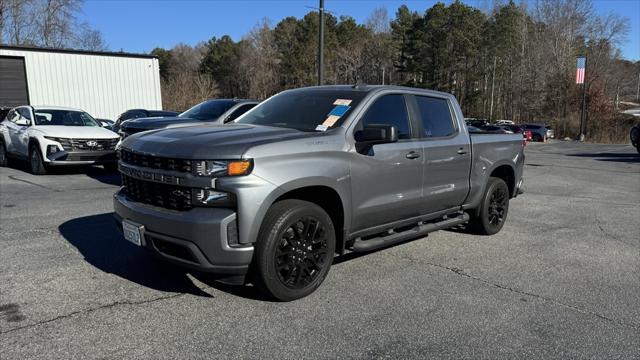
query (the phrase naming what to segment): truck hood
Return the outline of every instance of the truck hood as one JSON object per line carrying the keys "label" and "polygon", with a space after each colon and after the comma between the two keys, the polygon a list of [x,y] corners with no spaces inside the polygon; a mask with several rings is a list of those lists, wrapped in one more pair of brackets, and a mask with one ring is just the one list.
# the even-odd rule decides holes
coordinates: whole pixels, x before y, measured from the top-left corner
{"label": "truck hood", "polygon": [[82,126],[73,126],[51,125],[40,125],[33,128],[39,131],[45,136],[64,138],[91,139],[111,139],[116,138],[119,136],[112,131],[102,127]]}
{"label": "truck hood", "polygon": [[140,118],[128,120],[122,123],[121,128],[126,132],[134,129],[137,132],[148,130],[160,129],[173,126],[179,126],[200,125],[204,123],[210,122],[213,120],[200,120],[183,117],[152,117],[148,118]]}
{"label": "truck hood", "polygon": [[181,158],[186,159],[227,159],[240,158],[250,147],[268,142],[281,141],[314,136],[318,133],[302,132],[297,130],[284,128],[249,125],[217,125],[211,124],[195,126],[172,128],[135,134],[126,138],[122,143],[122,147],[133,151],[145,153],[156,156]]}

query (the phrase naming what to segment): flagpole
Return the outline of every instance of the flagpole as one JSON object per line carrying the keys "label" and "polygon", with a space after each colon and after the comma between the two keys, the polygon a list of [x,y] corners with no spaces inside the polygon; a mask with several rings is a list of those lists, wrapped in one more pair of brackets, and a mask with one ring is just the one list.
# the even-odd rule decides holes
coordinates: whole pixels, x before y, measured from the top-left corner
{"label": "flagpole", "polygon": [[586,109],[586,75],[587,63],[587,59],[586,55],[584,56],[585,62],[584,69],[583,90],[582,105],[580,123],[580,141],[584,141],[585,139],[586,125],[585,113]]}

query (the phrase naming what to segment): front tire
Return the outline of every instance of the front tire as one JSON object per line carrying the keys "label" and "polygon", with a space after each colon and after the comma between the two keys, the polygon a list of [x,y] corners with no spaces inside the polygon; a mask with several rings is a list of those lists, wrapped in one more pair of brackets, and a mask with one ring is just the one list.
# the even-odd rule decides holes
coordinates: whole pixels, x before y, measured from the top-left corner
{"label": "front tire", "polygon": [[0,167],[4,167],[8,166],[8,155],[3,141],[0,141]]}
{"label": "front tire", "polygon": [[298,200],[283,200],[273,205],[266,214],[258,238],[254,260],[255,285],[268,295],[280,301],[289,301],[301,298],[310,294],[318,288],[324,280],[332,264],[336,241],[334,226],[328,214],[319,206],[309,202]]}
{"label": "front tire", "polygon": [[632,145],[636,148],[638,153],[640,154],[640,126],[635,125],[631,130],[630,133],[630,138]]}
{"label": "front tire", "polygon": [[30,170],[32,174],[37,175],[47,175],[47,170],[42,159],[42,156],[39,149],[37,145],[31,145],[29,153],[29,158]]}
{"label": "front tire", "polygon": [[484,235],[492,235],[498,233],[503,227],[507,217],[509,205],[509,189],[504,180],[494,177],[490,177],[477,215],[473,217],[470,222],[471,228],[476,233]]}

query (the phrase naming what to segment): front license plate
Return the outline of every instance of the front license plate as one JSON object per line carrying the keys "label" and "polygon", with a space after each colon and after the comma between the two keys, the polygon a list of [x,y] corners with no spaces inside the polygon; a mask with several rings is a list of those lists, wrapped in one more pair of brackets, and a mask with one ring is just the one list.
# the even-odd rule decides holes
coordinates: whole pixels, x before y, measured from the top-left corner
{"label": "front license plate", "polygon": [[128,220],[123,220],[122,224],[123,228],[123,234],[125,239],[141,247],[142,231],[142,225],[134,223]]}

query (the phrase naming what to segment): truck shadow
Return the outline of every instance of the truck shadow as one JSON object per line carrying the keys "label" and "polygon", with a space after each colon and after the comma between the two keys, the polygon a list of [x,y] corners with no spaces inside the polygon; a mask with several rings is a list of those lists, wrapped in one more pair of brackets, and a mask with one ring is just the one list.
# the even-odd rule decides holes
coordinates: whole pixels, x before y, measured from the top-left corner
{"label": "truck shadow", "polygon": [[99,182],[110,185],[118,186],[122,186],[120,173],[116,171],[112,172],[106,170],[101,167],[91,166],[83,169],[85,174],[89,177],[99,181]]}
{"label": "truck shadow", "polygon": [[106,213],[73,219],[61,224],[58,229],[61,235],[82,254],[87,262],[104,272],[111,273],[140,285],[160,291],[186,293],[198,296],[211,297],[211,295],[203,291],[192,282],[185,271],[156,260],[143,249],[124,240],[117,229],[113,219],[113,213]]}

